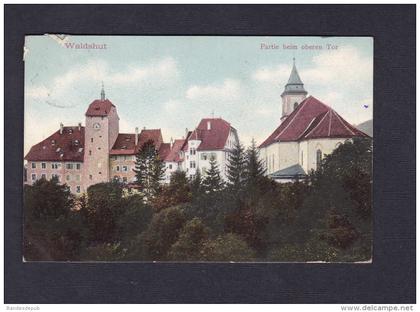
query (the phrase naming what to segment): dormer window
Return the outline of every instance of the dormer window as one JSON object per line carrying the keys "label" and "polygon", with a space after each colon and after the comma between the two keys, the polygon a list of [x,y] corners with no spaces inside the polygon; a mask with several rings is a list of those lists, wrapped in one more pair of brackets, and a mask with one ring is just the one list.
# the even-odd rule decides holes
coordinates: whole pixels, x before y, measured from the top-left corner
{"label": "dormer window", "polygon": [[121,149],[126,149],[128,147],[124,145],[124,146],[121,147]]}
{"label": "dormer window", "polygon": [[80,142],[78,142],[80,141],[76,139],[74,142],[75,145],[78,146]]}
{"label": "dormer window", "polygon": [[51,140],[51,144],[54,146],[56,144],[56,140],[52,139],[54,140]]}
{"label": "dormer window", "polygon": [[69,134],[72,134],[73,133],[73,129],[69,129]]}
{"label": "dormer window", "polygon": [[59,146],[56,150],[57,153],[61,151],[61,148]]}

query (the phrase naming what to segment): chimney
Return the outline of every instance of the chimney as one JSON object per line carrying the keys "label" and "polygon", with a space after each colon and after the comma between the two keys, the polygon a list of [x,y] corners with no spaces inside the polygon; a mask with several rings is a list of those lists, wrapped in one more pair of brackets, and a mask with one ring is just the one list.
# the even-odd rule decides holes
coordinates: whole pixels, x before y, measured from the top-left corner
{"label": "chimney", "polygon": [[62,122],[61,124],[60,122],[60,134],[63,134],[63,127],[64,127]]}
{"label": "chimney", "polygon": [[188,128],[185,128],[185,138],[188,138]]}
{"label": "chimney", "polygon": [[211,121],[207,121],[207,130],[211,130]]}
{"label": "chimney", "polygon": [[170,149],[174,148],[173,147],[174,142],[172,137],[171,136],[170,143]]}
{"label": "chimney", "polygon": [[135,145],[139,144],[138,143],[138,140],[139,128],[137,127],[135,127]]}
{"label": "chimney", "polygon": [[78,126],[78,130],[81,131],[81,123],[79,121]]}

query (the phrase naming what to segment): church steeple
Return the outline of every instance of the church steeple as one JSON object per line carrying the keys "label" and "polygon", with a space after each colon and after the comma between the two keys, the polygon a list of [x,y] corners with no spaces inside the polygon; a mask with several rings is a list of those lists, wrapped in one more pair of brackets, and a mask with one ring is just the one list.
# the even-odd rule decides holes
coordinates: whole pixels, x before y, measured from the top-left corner
{"label": "church steeple", "polygon": [[101,97],[101,101],[104,101],[105,100],[105,96],[104,85],[103,80],[102,82]]}
{"label": "church steeple", "polygon": [[287,83],[282,94],[281,93],[282,101],[282,115],[281,119],[282,121],[306,98],[307,92],[304,87],[304,85],[298,73],[295,62],[295,58],[293,58],[293,65],[291,73]]}

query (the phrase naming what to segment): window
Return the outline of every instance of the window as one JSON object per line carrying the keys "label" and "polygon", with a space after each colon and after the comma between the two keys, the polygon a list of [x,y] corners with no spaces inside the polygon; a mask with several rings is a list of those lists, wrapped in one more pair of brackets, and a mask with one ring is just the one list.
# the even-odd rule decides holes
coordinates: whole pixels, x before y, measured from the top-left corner
{"label": "window", "polygon": [[91,138],[91,143],[93,143],[93,138]]}
{"label": "window", "polygon": [[318,149],[316,152],[316,169],[319,169],[321,165],[322,158],[322,154],[321,150]]}
{"label": "window", "polygon": [[120,170],[120,166],[117,165],[116,167],[116,171],[119,172]]}
{"label": "window", "polygon": [[128,170],[128,166],[122,166],[122,171],[127,172]]}
{"label": "window", "polygon": [[36,163],[34,162],[33,161],[31,165],[32,169],[35,169],[36,167]]}
{"label": "window", "polygon": [[44,162],[41,163],[41,168],[44,169],[46,169],[46,163]]}
{"label": "window", "polygon": [[35,181],[36,179],[36,174],[32,174],[31,177],[32,181]]}
{"label": "window", "polygon": [[202,174],[202,175],[206,175],[207,173],[207,169],[203,167],[201,170]]}
{"label": "window", "polygon": [[76,169],[79,170],[81,169],[81,164],[79,163],[77,164],[76,165]]}
{"label": "window", "polygon": [[58,163],[52,163],[51,166],[52,169],[58,169],[60,166],[60,164]]}
{"label": "window", "polygon": [[45,173],[43,173],[42,175],[41,173],[41,178],[46,179],[47,179],[47,177]]}
{"label": "window", "polygon": [[66,175],[66,181],[70,181],[71,180],[71,176],[70,175]]}
{"label": "window", "polygon": [[80,186],[76,186],[76,193],[80,193],[81,191],[81,187]]}
{"label": "window", "polygon": [[76,181],[80,181],[80,175],[76,175]]}
{"label": "window", "polygon": [[172,164],[169,164],[168,167],[170,169],[172,169]]}
{"label": "window", "polygon": [[201,153],[201,158],[200,156],[201,160],[207,160],[208,158],[208,154],[206,153]]}
{"label": "window", "polygon": [[217,154],[213,152],[210,154],[210,159],[216,160],[217,158]]}
{"label": "window", "polygon": [[123,182],[126,183],[127,181],[127,177],[123,177]]}
{"label": "window", "polygon": [[91,150],[89,150],[89,154],[91,157],[92,153]]}
{"label": "window", "polygon": [[66,165],[66,169],[71,170],[73,169],[73,164],[71,163],[67,163]]}
{"label": "window", "polygon": [[196,153],[196,149],[194,148],[190,148],[190,153],[191,155],[195,155]]}
{"label": "window", "polygon": [[190,161],[190,168],[196,168],[196,166],[195,161]]}
{"label": "window", "polygon": [[92,180],[92,175],[89,175],[89,179]]}

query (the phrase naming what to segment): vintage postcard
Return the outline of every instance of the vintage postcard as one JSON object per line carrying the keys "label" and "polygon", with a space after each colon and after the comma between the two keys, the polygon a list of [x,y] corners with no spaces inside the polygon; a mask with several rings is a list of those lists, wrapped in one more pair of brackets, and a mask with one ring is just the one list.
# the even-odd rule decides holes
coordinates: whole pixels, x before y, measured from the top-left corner
{"label": "vintage postcard", "polygon": [[25,72],[24,169],[24,236],[23,257],[24,261],[111,261],[244,262],[372,262],[373,37],[145,36],[81,36],[48,34],[26,37],[24,51]]}

